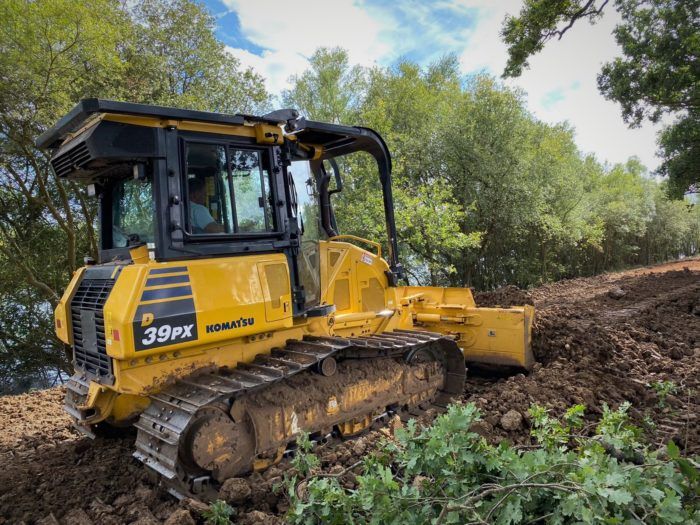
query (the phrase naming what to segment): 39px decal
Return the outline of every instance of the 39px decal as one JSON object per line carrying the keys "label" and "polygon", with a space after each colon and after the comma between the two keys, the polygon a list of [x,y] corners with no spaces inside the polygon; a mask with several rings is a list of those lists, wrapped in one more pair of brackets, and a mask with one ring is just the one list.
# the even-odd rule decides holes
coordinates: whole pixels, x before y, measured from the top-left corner
{"label": "39px decal", "polygon": [[145,337],[141,341],[144,346],[150,346],[156,341],[160,343],[169,342],[178,342],[179,339],[183,339],[187,340],[192,337],[193,324],[178,326],[172,326],[168,324],[164,324],[157,328],[153,327],[147,328],[144,332]]}
{"label": "39px decal", "polygon": [[137,309],[133,324],[134,330],[134,343],[137,350],[144,350],[196,340],[197,338],[196,314],[192,298],[140,305]]}

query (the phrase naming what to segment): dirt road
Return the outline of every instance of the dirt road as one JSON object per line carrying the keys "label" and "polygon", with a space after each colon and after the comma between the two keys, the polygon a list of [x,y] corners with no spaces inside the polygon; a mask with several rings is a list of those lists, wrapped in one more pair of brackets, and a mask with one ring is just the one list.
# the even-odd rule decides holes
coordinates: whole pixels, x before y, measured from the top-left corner
{"label": "dirt road", "polygon": [[[533,402],[551,407],[557,413],[576,403],[586,404],[588,417],[595,420],[604,402],[614,407],[626,400],[632,402],[632,413],[654,446],[661,446],[671,438],[689,455],[700,453],[700,259],[588,278],[563,281],[526,292],[510,289],[478,296],[477,302],[506,305],[529,301],[536,305],[538,312],[533,345],[539,363],[530,374],[495,378],[492,372],[470,369],[464,398],[482,407],[486,420],[477,430],[492,440],[508,439],[519,443],[530,442],[527,409]],[[52,390],[0,398],[0,524],[15,523],[116,524],[120,523],[184,525],[198,519],[201,508],[192,502],[176,503],[153,488],[140,464],[131,457],[133,437],[89,441],[73,432],[61,408],[62,390]],[[238,506],[237,523],[276,523],[286,508],[284,497],[273,492],[284,464],[270,469],[263,476],[256,474],[231,484],[225,495]],[[367,451],[382,434],[373,431],[362,438],[318,451],[325,467],[330,470],[352,463]],[[651,385],[670,380],[678,390],[662,399]]]}

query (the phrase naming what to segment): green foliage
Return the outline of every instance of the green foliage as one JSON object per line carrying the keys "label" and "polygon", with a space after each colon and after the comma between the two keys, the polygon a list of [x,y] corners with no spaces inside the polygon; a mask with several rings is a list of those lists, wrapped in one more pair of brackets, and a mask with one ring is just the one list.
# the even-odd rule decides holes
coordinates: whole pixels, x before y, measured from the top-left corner
{"label": "green foliage", "polygon": [[565,445],[569,443],[574,430],[579,429],[583,426],[583,415],[586,408],[582,405],[575,405],[567,410],[561,420],[551,417],[547,408],[538,405],[534,405],[529,409],[529,413],[532,419],[532,428],[531,433],[542,447],[548,450]]}
{"label": "green foliage", "polygon": [[668,176],[669,184],[669,194],[678,197],[689,191],[700,192],[700,113],[696,110],[690,110],[687,115],[680,116],[674,123],[663,130],[659,137],[660,150],[663,160],[660,170],[661,174]]}
{"label": "green foliage", "polygon": [[658,404],[660,408],[664,408],[666,405],[666,399],[669,394],[674,394],[678,392],[678,388],[674,381],[670,380],[664,380],[662,381],[655,381],[650,384],[652,388],[656,393],[659,399]]}
{"label": "green foliage", "polygon": [[141,24],[148,30],[135,32],[136,38],[128,52],[128,66],[145,91],[139,99],[164,105],[211,111],[253,113],[260,112],[267,103],[267,95],[262,78],[250,69],[241,69],[239,60],[226,51],[224,44],[215,36],[216,20],[202,4],[192,0],[139,0],[130,12],[134,23]]}
{"label": "green foliage", "polygon": [[542,50],[547,42],[555,38],[560,39],[573,25],[576,21],[584,19],[594,22],[600,17],[608,1],[604,0],[526,0],[518,16],[508,15],[503,23],[502,36],[504,41],[508,46],[508,60],[504,71],[505,76],[519,76],[528,66],[528,60],[530,56]]}
{"label": "green foliage", "polygon": [[[592,274],[636,264],[646,264],[697,253],[700,240],[698,230],[699,208],[667,198],[665,186],[652,180],[635,158],[624,164],[606,167],[578,152],[571,127],[566,124],[552,126],[538,121],[527,112],[522,94],[506,88],[488,76],[461,77],[455,58],[449,56],[423,69],[405,60],[389,68],[364,69],[351,66],[345,52],[337,49],[317,51],[307,72],[296,78],[296,86],[284,96],[287,105],[304,108],[311,119],[343,119],[378,130],[387,142],[392,153],[396,220],[400,238],[400,255],[412,281],[419,284],[465,286],[487,289],[510,283],[525,287],[560,278]],[[346,189],[332,198],[340,231],[380,241],[385,239],[383,204],[374,161],[365,154],[355,154],[340,162]]]}
{"label": "green foliage", "polygon": [[296,439],[296,443],[299,453],[295,455],[292,461],[292,467],[303,476],[307,476],[319,468],[320,462],[316,456],[308,453],[313,449],[313,444],[310,440],[307,432],[301,432]]}
{"label": "green foliage", "polygon": [[619,12],[622,21],[614,29],[614,35],[624,55],[604,64],[598,78],[599,89],[603,95],[621,105],[623,118],[633,126],[639,125],[645,118],[657,122],[664,113],[674,113],[678,117],[675,123],[665,128],[660,137],[659,142],[664,161],[659,172],[669,177],[671,194],[677,197],[700,182],[700,154],[698,101],[700,93],[700,0],[618,0],[611,2],[604,0],[527,0],[518,16],[508,16],[504,22],[502,36],[509,49],[509,58],[504,72],[504,76],[519,76],[528,65],[528,57],[542,50],[548,40],[561,37],[579,20],[597,21],[609,3]]}
{"label": "green foliage", "polygon": [[0,389],[11,390],[47,373],[71,369],[62,344],[54,337],[52,311],[67,283],[85,255],[97,256],[97,238],[94,226],[97,204],[78,184],[59,182],[49,167],[46,153],[35,149],[34,140],[82,98],[97,97],[224,111],[257,111],[268,102],[262,78],[230,56],[214,34],[214,20],[203,5],[191,0],[146,0],[137,3],[114,0],[9,0],[0,2],[0,228],[0,346]]}
{"label": "green foliage", "polygon": [[[638,439],[638,430],[629,423],[626,404],[615,411],[605,407],[595,436],[566,435],[582,427],[583,406],[572,407],[561,420],[551,417],[543,407],[533,407],[531,411],[538,441],[542,448],[521,450],[504,443],[494,447],[469,429],[481,416],[473,404],[452,406],[428,428],[421,428],[413,421],[391,441],[384,442],[377,452],[365,458],[359,468],[354,489],[343,488],[336,477],[312,475],[298,483],[298,479],[288,480],[291,505],[287,520],[298,524],[329,523],[415,524],[434,523],[486,523],[509,524],[538,522],[552,524],[577,523],[640,523],[659,524],[691,522],[699,519],[697,461],[681,457],[676,446],[670,443],[665,460],[659,451],[649,451]],[[628,449],[644,456],[641,464],[619,460],[617,452]]]}
{"label": "green foliage", "polygon": [[616,6],[623,20],[614,30],[616,41],[621,46],[623,55],[604,65],[598,79],[600,90],[608,98],[621,103],[623,118],[634,124],[639,124],[646,118],[656,122],[664,112],[693,108],[697,109],[700,92],[700,39],[697,34],[700,29],[700,0],[618,0]]}
{"label": "green foliage", "polygon": [[347,52],[339,48],[319,48],[310,59],[310,67],[303,74],[291,76],[293,87],[282,94],[282,98],[286,106],[298,109],[303,115],[312,116],[317,120],[336,123],[347,123],[356,120],[356,113],[361,101],[361,97],[364,92],[365,72],[360,66],[350,66]]}
{"label": "green foliage", "polygon": [[205,518],[207,525],[229,525],[231,522],[231,517],[235,514],[235,510],[223,500],[217,500],[209,505],[209,508],[203,512],[203,517]]}

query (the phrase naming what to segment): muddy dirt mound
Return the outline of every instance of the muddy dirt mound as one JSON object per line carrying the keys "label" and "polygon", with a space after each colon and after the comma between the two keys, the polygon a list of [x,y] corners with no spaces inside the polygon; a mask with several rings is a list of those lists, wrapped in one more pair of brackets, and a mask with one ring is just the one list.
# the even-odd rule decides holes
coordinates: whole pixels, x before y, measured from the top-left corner
{"label": "muddy dirt mound", "polygon": [[0,523],[33,523],[43,519],[46,524],[59,522],[85,525],[89,523],[128,523],[143,517],[141,523],[159,523],[168,516],[176,505],[167,499],[159,498],[148,482],[146,473],[132,457],[133,437],[90,440],[81,436],[71,428],[69,419],[62,410],[64,391],[58,388],[29,394],[0,398],[0,515]]}
{"label": "muddy dirt mound", "polygon": [[523,290],[513,285],[508,285],[489,292],[475,292],[473,293],[476,304],[480,307],[506,307],[524,305],[530,305],[534,304],[533,300],[528,291]]}
{"label": "muddy dirt mound", "polygon": [[[524,445],[531,444],[528,409],[532,403],[548,406],[557,415],[573,404],[584,404],[591,422],[598,418],[603,402],[615,407],[626,400],[632,403],[631,412],[653,446],[662,446],[672,438],[687,455],[700,453],[700,263],[696,260],[615,274],[559,282],[525,292],[512,287],[474,296],[479,306],[535,304],[537,311],[532,347],[539,361],[530,373],[499,377],[470,368],[463,400],[472,401],[482,408],[485,420],[474,429],[494,442],[504,439]],[[90,524],[190,525],[203,522],[204,504],[189,499],[178,503],[154,487],[141,464],[131,457],[134,436],[90,441],[72,430],[62,408],[63,390],[56,389],[16,396],[0,397],[0,525],[13,523]],[[222,494],[236,509],[235,521],[244,525],[278,524],[287,508],[287,499],[278,487],[284,473],[290,474],[291,460],[287,459],[261,474],[230,481]],[[324,445],[317,450],[325,472],[338,474],[344,486],[353,487],[356,482],[353,466],[376,446],[377,441],[391,432],[384,428],[347,442]],[[667,395],[658,386],[664,381],[673,386]]]}
{"label": "muddy dirt mound", "polygon": [[[573,404],[584,404],[591,419],[596,419],[603,402],[615,407],[626,400],[632,403],[631,413],[653,444],[661,445],[672,438],[688,455],[700,453],[699,401],[700,377],[700,271],[671,271],[663,272],[608,275],[583,281],[577,280],[553,284],[534,291],[537,317],[533,332],[533,350],[538,361],[531,373],[500,379],[470,375],[465,398],[482,407],[486,416],[485,432],[494,440],[506,438],[517,443],[529,443],[529,421],[527,410],[532,403],[548,406],[558,414]],[[503,417],[513,409],[524,417],[517,428],[509,428]],[[665,396],[660,390],[663,382],[672,382],[672,393]]]}

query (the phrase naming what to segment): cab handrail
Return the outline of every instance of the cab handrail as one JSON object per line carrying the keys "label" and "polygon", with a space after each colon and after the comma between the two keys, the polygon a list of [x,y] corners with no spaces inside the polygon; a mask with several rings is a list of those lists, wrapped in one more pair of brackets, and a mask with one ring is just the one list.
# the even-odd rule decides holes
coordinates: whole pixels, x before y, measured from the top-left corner
{"label": "cab handrail", "polygon": [[330,241],[334,241],[346,239],[349,240],[353,240],[359,242],[363,242],[368,244],[376,248],[377,252],[377,257],[381,258],[382,252],[381,244],[375,241],[369,240],[358,236],[347,234],[342,234],[327,238]]}

